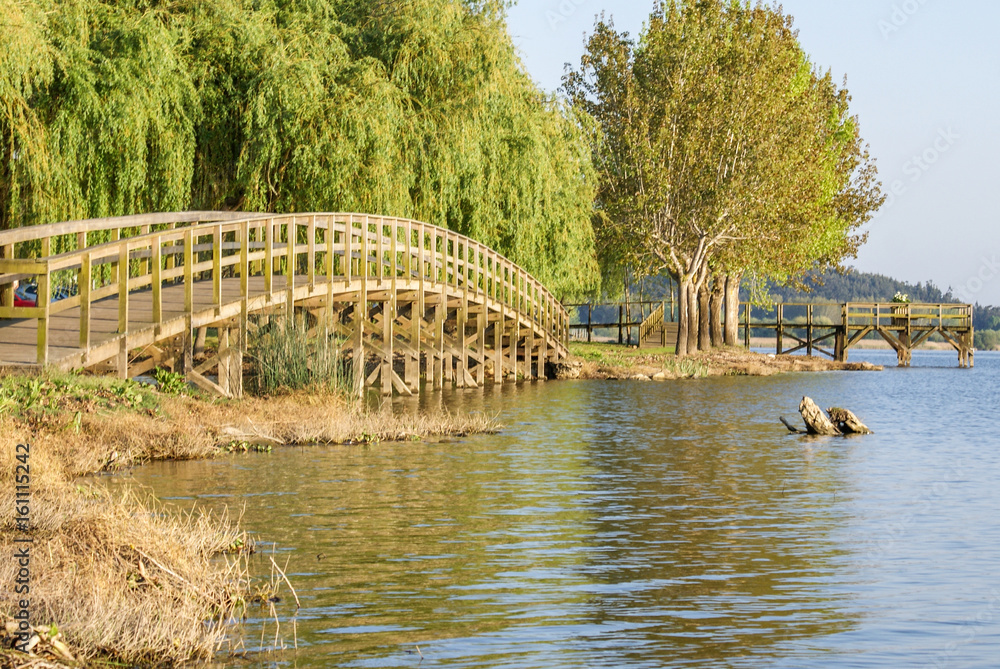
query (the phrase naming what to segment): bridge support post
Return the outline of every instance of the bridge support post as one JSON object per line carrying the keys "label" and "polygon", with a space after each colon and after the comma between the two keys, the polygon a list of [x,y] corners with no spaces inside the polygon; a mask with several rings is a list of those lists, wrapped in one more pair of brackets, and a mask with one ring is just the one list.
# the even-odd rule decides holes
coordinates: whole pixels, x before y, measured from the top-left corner
{"label": "bridge support post", "polygon": [[441,294],[439,295],[438,302],[434,307],[433,343],[434,355],[434,389],[443,389],[445,379],[444,376],[444,350],[445,346],[444,333],[444,325],[447,306],[447,292],[446,288],[442,288]]}
{"label": "bridge support post", "polygon": [[503,342],[505,326],[504,321],[504,310],[502,302],[499,305],[499,313],[494,324],[494,383],[499,385],[503,383],[504,375],[504,367]]}
{"label": "bridge support post", "polygon": [[849,304],[842,305],[842,323],[836,334],[835,341],[835,358],[837,362],[847,362],[849,354],[848,349],[848,344],[850,341],[849,316]]}
{"label": "bridge support post", "polygon": [[218,329],[219,335],[218,364],[218,384],[224,393],[231,398],[240,398],[243,394],[243,378],[242,374],[243,358],[242,344],[239,335],[239,329],[227,325]]}
{"label": "bridge support post", "polygon": [[509,363],[509,367],[515,382],[517,381],[518,369],[518,356],[520,340],[519,319],[518,314],[515,312],[512,320],[509,351],[510,356]]}
{"label": "bridge support post", "polygon": [[180,343],[181,347],[180,357],[181,361],[181,372],[187,379],[194,369],[193,360],[193,355],[192,322],[191,315],[188,313],[185,319],[186,323],[185,331],[182,335]]}
{"label": "bridge support post", "polygon": [[476,378],[477,386],[481,387],[485,385],[485,365],[487,356],[486,349],[486,329],[488,325],[488,308],[485,299],[476,317],[477,339],[477,359],[478,365],[476,371]]}
{"label": "bridge support post", "polygon": [[366,353],[364,345],[364,331],[367,318],[367,299],[364,288],[364,284],[362,280],[362,289],[354,306],[353,315],[354,330],[353,335],[353,357],[352,380],[352,392],[358,398],[363,394],[366,378]]}
{"label": "bridge support post", "polygon": [[464,389],[467,385],[468,369],[468,348],[466,345],[468,314],[468,292],[467,288],[463,291],[457,314],[457,322],[456,337],[459,350],[456,373],[456,386]]}
{"label": "bridge support post", "polygon": [[420,329],[422,317],[418,309],[418,301],[415,297],[410,303],[410,318],[408,338],[410,349],[405,353],[404,372],[404,382],[412,392],[419,392],[420,362]]}
{"label": "bridge support post", "polygon": [[551,318],[550,307],[547,302],[540,317],[543,333],[541,339],[538,360],[538,370],[537,375],[539,379],[543,381],[547,380],[547,372],[546,367],[548,359],[548,333],[550,329]]}
{"label": "bridge support post", "polygon": [[524,367],[525,371],[524,375],[526,380],[532,380],[535,376],[534,351],[535,347],[535,330],[533,321],[529,328],[526,340],[525,349],[525,362]]}
{"label": "bridge support post", "polygon": [[119,341],[119,350],[116,359],[116,373],[119,379],[128,379],[128,350],[127,335],[122,335]]}

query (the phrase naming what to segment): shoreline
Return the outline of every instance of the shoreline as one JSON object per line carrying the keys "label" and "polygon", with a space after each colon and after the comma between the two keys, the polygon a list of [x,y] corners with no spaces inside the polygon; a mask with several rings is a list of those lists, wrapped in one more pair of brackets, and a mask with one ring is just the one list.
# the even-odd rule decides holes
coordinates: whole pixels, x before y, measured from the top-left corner
{"label": "shoreline", "polygon": [[785,373],[845,371],[883,371],[884,367],[864,362],[839,362],[823,358],[750,352],[740,348],[727,347],[697,353],[684,358],[677,358],[671,349],[639,349],[622,347],[616,344],[590,344],[570,343],[572,356],[560,376],[565,378],[651,381],[660,381],[730,376],[769,376]]}

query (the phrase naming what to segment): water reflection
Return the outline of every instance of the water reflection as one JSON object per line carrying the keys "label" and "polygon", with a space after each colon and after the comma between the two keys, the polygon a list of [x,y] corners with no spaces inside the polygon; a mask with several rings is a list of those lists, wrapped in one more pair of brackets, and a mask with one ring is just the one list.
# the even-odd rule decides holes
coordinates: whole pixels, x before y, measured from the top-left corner
{"label": "water reflection", "polygon": [[[889,581],[881,566],[871,567],[868,542],[910,493],[885,486],[900,479],[899,454],[910,452],[895,427],[865,441],[807,440],[783,434],[777,415],[792,415],[804,390],[854,406],[866,400],[873,425],[885,426],[913,376],[820,375],[655,384],[596,382],[536,384],[447,392],[393,402],[396,412],[440,404],[454,411],[502,411],[507,428],[501,435],[443,441],[337,448],[294,448],[263,456],[240,456],[214,462],[162,463],[138,470],[133,478],[180,505],[246,505],[245,523],[275,547],[304,604],[297,617],[299,652],[281,655],[277,663],[305,667],[349,666],[510,667],[824,666],[834,657],[856,667],[857,639],[866,639],[883,604],[872,581]],[[866,666],[899,666],[905,652],[895,651]],[[250,622],[246,645],[261,637],[259,622]],[[928,604],[915,596],[904,600],[928,613]],[[925,624],[920,631],[934,636],[938,628]],[[925,527],[913,520],[914,535]]]}
{"label": "water reflection", "polygon": [[754,392],[767,392],[768,383],[749,390],[746,380],[719,380],[641,399],[629,395],[628,389],[602,388],[595,404],[608,407],[608,419],[635,410],[639,414],[629,430],[619,430],[615,421],[594,416],[591,460],[597,471],[616,480],[615,493],[595,500],[595,534],[606,547],[592,563],[592,573],[623,591],[596,602],[599,622],[632,618],[637,610],[654,623],[640,630],[628,655],[636,664],[656,659],[661,667],[682,658],[719,662],[744,655],[769,656],[786,641],[849,630],[851,619],[842,613],[843,596],[830,594],[825,587],[839,549],[828,535],[843,520],[833,507],[834,491],[843,489],[837,453],[820,448],[818,462],[798,439],[776,439],[773,424],[756,422]]}

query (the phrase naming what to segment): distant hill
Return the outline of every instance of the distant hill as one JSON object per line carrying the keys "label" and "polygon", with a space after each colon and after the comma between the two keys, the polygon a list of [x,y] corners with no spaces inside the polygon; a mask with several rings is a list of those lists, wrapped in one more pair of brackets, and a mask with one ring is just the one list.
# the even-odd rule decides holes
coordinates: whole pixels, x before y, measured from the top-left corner
{"label": "distant hill", "polygon": [[[907,295],[912,302],[931,303],[941,303],[960,302],[950,291],[943,291],[932,282],[912,284],[879,274],[857,272],[853,270],[843,275],[832,271],[807,276],[805,283],[811,288],[811,292],[803,292],[789,287],[771,286],[769,290],[774,299],[786,302],[804,301],[809,302],[827,301],[840,302],[889,302],[897,292]],[[978,330],[1000,330],[1000,307],[977,305],[974,309],[974,327]],[[743,299],[749,295],[740,295]]]}
{"label": "distant hill", "polygon": [[944,292],[932,282],[912,284],[879,274],[857,272],[853,270],[845,274],[829,271],[821,273],[810,273],[803,282],[811,289],[808,293],[791,288],[771,285],[769,292],[777,300],[786,302],[803,301],[864,302],[889,302],[897,292],[908,295],[912,302],[935,303],[957,302],[950,291]]}

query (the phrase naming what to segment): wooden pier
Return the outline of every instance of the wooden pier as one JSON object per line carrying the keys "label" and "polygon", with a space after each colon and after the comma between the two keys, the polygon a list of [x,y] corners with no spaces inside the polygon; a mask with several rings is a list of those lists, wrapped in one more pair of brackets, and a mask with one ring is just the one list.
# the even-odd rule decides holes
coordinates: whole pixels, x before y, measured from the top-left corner
{"label": "wooden pier", "polygon": [[[973,306],[968,304],[888,303],[781,303],[768,308],[741,303],[739,327],[744,345],[750,349],[753,332],[762,330],[775,337],[775,354],[823,355],[846,363],[850,350],[870,336],[880,337],[896,351],[899,365],[909,367],[912,362],[912,352],[936,334],[957,351],[961,367],[974,367],[974,349]],[[568,326],[577,339],[593,340],[596,331],[617,332],[618,344],[633,344],[643,347],[671,347],[676,345],[677,327],[673,300],[624,303],[566,305],[577,310],[577,322]],[[594,321],[593,312],[600,307],[617,309],[618,321]],[[639,312],[637,317],[627,318],[632,306]]]}
{"label": "wooden pier", "polygon": [[[158,366],[180,371],[202,388],[230,397],[242,394],[243,355],[256,317],[307,317],[312,327],[337,335],[343,354],[351,360],[355,390],[377,385],[384,395],[419,393],[422,378],[432,388],[483,386],[488,375],[498,384],[509,378],[545,379],[547,364],[567,357],[569,315],[552,293],[523,269],[486,246],[455,232],[417,221],[360,214],[331,213],[272,215],[225,212],[184,212],[70,222],[0,231],[0,368],[24,371],[89,369],[111,371],[124,378],[142,374]],[[217,328],[220,342],[216,354],[195,367],[193,356],[193,335],[201,328]],[[35,281],[39,294],[35,306],[14,306],[15,281]],[[57,289],[73,286],[69,297],[55,301]]]}
{"label": "wooden pier", "polygon": [[[808,356],[818,352],[839,361],[847,361],[850,350],[872,334],[879,336],[896,351],[899,365],[908,368],[912,362],[912,352],[936,334],[958,351],[959,367],[974,367],[974,343],[973,306],[968,304],[848,303],[778,304],[768,310],[741,304],[741,322],[745,344],[749,349],[752,330],[775,331],[776,354],[793,354],[804,350]],[[754,319],[754,311],[766,312]]]}

